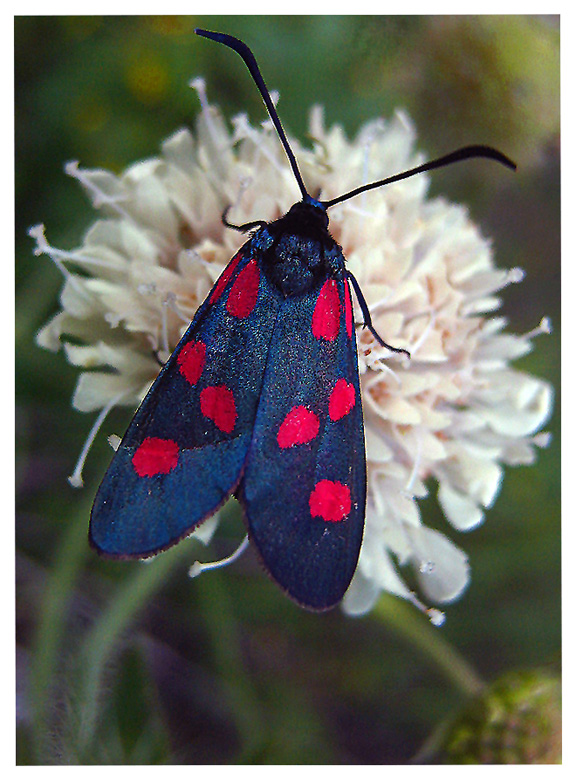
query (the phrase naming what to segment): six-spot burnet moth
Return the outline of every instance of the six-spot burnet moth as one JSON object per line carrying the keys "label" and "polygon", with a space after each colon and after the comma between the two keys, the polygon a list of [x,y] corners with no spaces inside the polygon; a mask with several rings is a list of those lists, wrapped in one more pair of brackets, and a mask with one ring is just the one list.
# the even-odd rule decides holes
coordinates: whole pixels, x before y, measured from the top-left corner
{"label": "six-spot burnet moth", "polygon": [[358,188],[331,201],[321,201],[310,196],[252,52],[243,42],[231,36],[197,29],[195,33],[231,47],[243,58],[260,92],[287,155],[303,198],[282,217],[271,223],[256,222],[234,227],[223,218],[227,227],[253,232],[220,276],[134,416],[97,493],[91,515],[90,542],[103,555],[119,559],[151,557],[187,536],[234,495],[242,506],[250,539],[270,576],[301,606],[314,610],[328,609],[341,601],[356,569],[363,533],[366,496],[366,469],[363,423],[351,287],[357,296],[366,326],[380,344],[395,352],[406,352],[387,345],[372,327],[369,312],[356,280],[346,268],[342,250],[329,233],[327,209],[364,191],[466,158],[487,156],[514,169],[512,161],[491,147],[470,146],[400,174]]}

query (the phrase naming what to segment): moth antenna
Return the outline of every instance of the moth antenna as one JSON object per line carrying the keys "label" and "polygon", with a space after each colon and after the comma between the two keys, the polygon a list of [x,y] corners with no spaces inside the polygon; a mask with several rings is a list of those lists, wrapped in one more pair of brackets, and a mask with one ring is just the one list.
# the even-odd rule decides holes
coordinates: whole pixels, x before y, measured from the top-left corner
{"label": "moth antenna", "polygon": [[492,159],[516,171],[516,164],[505,155],[492,147],[483,145],[470,145],[462,148],[429,162],[403,172],[369,184],[363,185],[345,194],[328,201],[321,201],[322,205],[327,209],[366,191],[399,181],[424,172],[446,166],[459,161],[474,158],[485,158]]}
{"label": "moth antenna", "polygon": [[[494,148],[486,145],[470,145],[406,171],[369,184],[363,185],[349,192],[328,201],[320,201],[321,205],[326,209],[367,191],[408,178],[421,173],[446,166],[464,160],[474,158],[485,158],[492,159],[516,171],[516,164],[508,157]],[[252,51],[244,42],[227,34],[208,31],[196,27],[194,33],[223,44],[234,50],[241,56],[249,70],[255,83],[259,90],[285,151],[304,200],[310,198],[299,170],[295,156],[291,149],[277,112]]]}
{"label": "moth antenna", "polygon": [[237,52],[242,58],[249,70],[255,83],[258,88],[263,99],[270,117],[275,127],[286,153],[303,198],[309,198],[308,194],[298,167],[296,159],[290,147],[285,133],[267,87],[262,76],[253,53],[247,45],[240,40],[227,34],[208,31],[197,28],[193,31],[200,36],[210,39],[223,44]]}

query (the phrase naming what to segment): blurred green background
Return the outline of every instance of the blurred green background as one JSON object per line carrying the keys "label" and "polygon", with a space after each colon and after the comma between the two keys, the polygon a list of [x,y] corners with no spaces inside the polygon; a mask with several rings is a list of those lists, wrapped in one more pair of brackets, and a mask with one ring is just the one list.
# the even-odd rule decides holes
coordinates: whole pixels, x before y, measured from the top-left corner
{"label": "blurred green background", "polygon": [[[198,553],[191,543],[181,544],[149,566],[101,561],[88,547],[86,534],[91,501],[110,454],[103,433],[90,455],[81,492],[66,483],[92,421],[69,406],[77,374],[64,359],[35,347],[35,332],[57,308],[62,277],[46,257],[36,258],[26,228],[42,220],[52,245],[73,248],[95,215],[62,166],[68,159],[120,173],[128,164],[156,153],[163,139],[181,126],[193,124],[198,97],[187,85],[192,76],[205,75],[209,98],[229,116],[245,110],[254,123],[265,117],[259,96],[238,56],[192,35],[195,26],[228,32],[245,40],[255,51],[269,87],[281,91],[280,113],[287,129],[305,140],[308,110],[314,102],[325,105],[327,124],[338,122],[352,135],[367,120],[405,107],[418,126],[419,146],[430,158],[468,143],[493,144],[519,163],[516,175],[479,160],[434,173],[432,192],[466,204],[484,233],[493,238],[498,265],[527,269],[526,281],[506,289],[504,311],[514,332],[530,331],[544,314],[552,318],[554,334],[536,339],[534,351],[517,365],[560,386],[559,226],[559,21],[557,17],[364,17],[202,16],[194,17],[17,17],[15,21],[16,146],[17,562],[18,756],[19,764],[200,763],[407,763],[436,725],[464,702],[472,667],[485,681],[518,667],[560,668],[560,446],[559,397],[549,427],[555,437],[534,467],[508,470],[501,495],[481,528],[466,536],[448,530],[432,496],[422,504],[426,523],[446,531],[471,556],[472,584],[459,603],[447,607],[447,623],[439,631],[403,603],[386,597],[372,615],[350,620],[338,609],[323,615],[307,614],[288,601],[247,554],[234,566],[190,582],[185,571]],[[116,411],[105,430],[122,432],[131,415]],[[220,534],[215,554],[227,554],[233,545]],[[240,533],[231,519],[230,535]]]}

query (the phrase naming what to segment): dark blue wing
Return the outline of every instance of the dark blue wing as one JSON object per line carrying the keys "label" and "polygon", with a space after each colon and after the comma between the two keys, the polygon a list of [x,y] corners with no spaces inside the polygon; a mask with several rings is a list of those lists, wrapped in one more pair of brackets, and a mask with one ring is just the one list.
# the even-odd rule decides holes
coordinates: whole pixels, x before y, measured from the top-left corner
{"label": "dark blue wing", "polygon": [[175,543],[215,511],[238,486],[252,433],[270,341],[281,297],[265,278],[248,242],[226,268],[137,411],[101,484],[92,509],[90,532],[91,543],[104,555],[121,558],[151,555]]}
{"label": "dark blue wing", "polygon": [[317,293],[287,299],[279,311],[271,341],[262,390],[244,473],[237,494],[244,507],[250,536],[271,576],[301,605],[314,609],[327,609],[341,600],[355,571],[362,539],[366,496],[366,473],[363,424],[356,346],[348,281],[329,279]]}

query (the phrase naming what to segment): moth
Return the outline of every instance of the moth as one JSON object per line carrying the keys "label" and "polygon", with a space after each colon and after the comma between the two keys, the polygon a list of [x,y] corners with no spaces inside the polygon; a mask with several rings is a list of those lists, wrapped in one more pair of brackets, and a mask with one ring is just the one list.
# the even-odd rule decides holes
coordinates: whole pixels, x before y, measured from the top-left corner
{"label": "moth", "polygon": [[338,245],[329,232],[329,208],[370,189],[470,157],[488,157],[514,169],[514,164],[503,154],[487,146],[469,146],[408,171],[358,188],[328,202],[310,196],[253,54],[243,42],[229,35],[197,29],[196,33],[232,48],[243,58],[259,90],[285,150],[302,196],[283,217],[269,223],[256,221],[236,227],[223,218],[226,226],[249,233],[249,238],[228,264],[135,414],[99,488],[91,513],[90,542],[101,555],[114,558],[145,558],[159,553],[188,535],[234,495],[241,505],[249,537],[265,569],[291,599],[309,610],[326,610],[341,601],[355,572],[362,542],[366,500],[366,459],[352,293],[357,297],[367,327],[380,344],[399,354],[407,351],[387,345],[373,327],[368,307]]}

